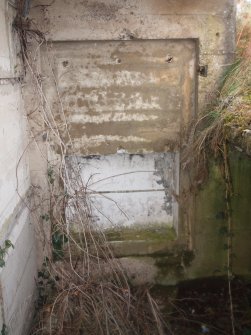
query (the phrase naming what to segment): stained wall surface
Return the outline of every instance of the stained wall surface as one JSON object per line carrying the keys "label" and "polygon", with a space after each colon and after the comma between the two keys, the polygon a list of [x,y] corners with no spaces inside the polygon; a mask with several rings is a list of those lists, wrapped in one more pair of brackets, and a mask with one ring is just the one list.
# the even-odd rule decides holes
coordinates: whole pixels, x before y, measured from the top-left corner
{"label": "stained wall surface", "polygon": [[[112,167],[111,174],[119,174],[119,155],[143,155],[146,161],[149,154],[164,153],[179,156],[186,126],[207,108],[208,103],[212,101],[225,69],[232,62],[235,50],[235,2],[231,0],[215,0],[206,2],[182,0],[146,0],[142,1],[130,0],[125,1],[115,0],[102,1],[88,0],[80,1],[56,0],[48,6],[45,0],[35,2],[30,16],[37,22],[39,28],[46,33],[48,43],[41,48],[40,56],[41,78],[46,99],[46,107],[55,125],[62,131],[62,138],[65,146],[63,150],[61,140],[52,132],[45,132],[44,137],[48,139],[44,146],[48,152],[49,160],[54,164],[60,161],[62,153],[77,160],[84,165],[89,158],[94,155],[92,176],[95,170],[96,156],[101,156],[100,175],[106,170],[102,164],[112,155]],[[122,242],[127,246],[123,248],[116,246],[119,254],[129,256],[133,254],[149,255],[149,250],[160,250],[159,244],[166,250],[172,248],[174,239],[181,245],[188,245],[191,241],[193,223],[189,214],[185,213],[185,218],[178,215],[178,227],[175,238],[171,233],[171,243],[162,239],[156,243],[141,236],[140,248],[137,241]],[[174,172],[169,180],[169,185],[178,185],[177,189],[170,190],[174,206],[179,207],[178,203],[179,193],[182,194],[186,178],[178,163],[173,165]],[[123,261],[131,268],[144,264],[155,272],[154,258],[139,260],[125,258]],[[39,171],[38,156],[34,153],[33,160],[31,154],[31,169],[36,166],[36,180],[40,171],[41,176],[46,173],[42,167]],[[176,226],[167,219],[169,228]],[[107,192],[115,191],[110,188],[102,191]]]}
{"label": "stained wall surface", "polygon": [[[160,152],[177,150],[179,146],[182,126],[195,115],[195,102],[197,74],[196,69],[197,61],[196,57],[197,49],[195,40],[153,40],[74,42],[55,43],[52,50],[53,65],[59,92],[54,91],[52,82],[45,80],[45,90],[57,122],[62,123],[66,117],[68,125],[67,131],[64,135],[64,141],[70,151],[84,155],[93,154],[99,154],[103,155],[116,153],[119,148],[129,153]],[[47,59],[43,59],[42,71],[48,75],[52,74]],[[61,98],[61,108],[57,108],[58,104],[58,92]],[[42,51],[45,58],[46,49]]]}
{"label": "stained wall surface", "polygon": [[[118,0],[98,1],[93,0],[83,1],[56,0],[50,7],[35,7],[36,1],[34,1],[34,8],[33,15],[40,24],[41,29],[47,32],[48,41],[57,42],[86,41],[127,40],[135,39],[139,40],[174,39],[197,39],[199,52],[198,58],[200,64],[208,65],[208,78],[199,78],[199,104],[200,108],[204,107],[210,93],[217,85],[217,80],[232,59],[235,47],[235,2],[231,0],[213,0],[208,2],[181,0],[177,1],[169,0],[150,0],[140,1],[132,0],[122,1]],[[47,2],[43,0],[36,3],[40,5]]]}
{"label": "stained wall surface", "polygon": [[[87,191],[92,209],[93,220],[93,224],[102,229],[121,229],[126,227],[139,229],[171,227],[178,229],[178,207],[173,198],[172,192],[178,192],[179,184],[177,175],[178,171],[179,158],[177,154],[168,152],[170,153],[156,153],[140,155],[138,154],[119,154],[100,156],[100,155],[80,157],[70,156],[67,159],[70,169],[73,167],[75,172],[78,167],[82,181],[87,187]],[[72,184],[72,188],[75,192],[82,191]],[[72,207],[71,212],[75,213]]]}

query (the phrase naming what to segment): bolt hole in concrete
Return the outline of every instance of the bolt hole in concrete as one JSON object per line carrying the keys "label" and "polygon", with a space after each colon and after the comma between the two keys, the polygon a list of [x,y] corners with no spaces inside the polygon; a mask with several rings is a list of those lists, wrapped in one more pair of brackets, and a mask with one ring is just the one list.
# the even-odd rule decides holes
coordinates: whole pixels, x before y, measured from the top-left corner
{"label": "bolt hole in concrete", "polygon": [[168,56],[165,61],[165,62],[170,63],[174,62],[173,61],[173,57],[172,56]]}
{"label": "bolt hole in concrete", "polygon": [[69,61],[63,61],[62,63],[64,67],[67,67],[69,65]]}

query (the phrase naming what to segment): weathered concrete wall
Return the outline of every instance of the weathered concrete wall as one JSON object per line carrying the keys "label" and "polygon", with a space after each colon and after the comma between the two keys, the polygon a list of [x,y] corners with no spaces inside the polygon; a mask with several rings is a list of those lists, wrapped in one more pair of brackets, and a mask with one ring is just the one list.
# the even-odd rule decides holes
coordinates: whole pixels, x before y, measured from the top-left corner
{"label": "weathered concrete wall", "polygon": [[34,300],[35,283],[34,278],[36,275],[35,253],[36,254],[34,239],[33,229],[30,223],[29,212],[26,206],[27,198],[27,194],[30,186],[29,165],[26,149],[28,142],[26,117],[23,105],[21,90],[21,85],[16,74],[17,67],[16,58],[15,44],[17,40],[13,34],[11,25],[15,14],[14,8],[9,5],[7,1],[0,0],[0,28],[1,32],[0,41],[1,46],[0,65],[0,178],[0,246],[3,247],[6,239],[10,240],[14,244],[14,249],[10,248],[5,258],[6,265],[0,271],[0,287],[1,293],[0,302],[1,308],[0,315],[0,332],[4,323],[7,327],[8,333],[18,335],[23,334],[24,329],[28,326],[31,315],[30,309]]}
{"label": "weathered concrete wall", "polygon": [[[45,0],[35,2],[31,14],[41,30],[47,32],[46,36],[49,43],[41,49],[41,77],[46,98],[45,107],[51,120],[51,126],[57,128],[62,136],[59,140],[58,133],[46,129],[44,138],[47,138],[49,161],[56,165],[60,160],[60,155],[114,155],[118,152],[143,154],[158,152],[175,152],[180,150],[184,126],[201,112],[205,111],[218,85],[222,74],[233,58],[235,47],[235,4],[233,0],[215,0],[206,2],[181,0],[176,1],[152,0],[138,1],[134,0],[82,1],[57,0],[48,6]],[[193,222],[187,212],[194,210],[185,208],[186,218],[179,216],[179,225],[178,236],[169,231],[165,238],[155,231],[146,232],[124,231],[111,232],[111,242],[119,256],[145,256],[139,259],[126,257],[122,260],[131,269],[141,268],[137,273],[143,278],[152,271],[151,279],[156,278],[159,267],[155,265],[172,264],[171,268],[164,270],[159,277],[158,283],[174,282],[184,278],[183,266],[191,263],[191,254],[183,250],[188,246],[187,227],[191,236]],[[180,175],[180,193],[182,193],[186,177],[183,172],[177,171],[176,176]],[[207,76],[198,76],[199,65],[208,65]],[[172,190],[172,202],[178,207],[179,192]],[[119,162],[112,163],[113,173],[118,173]],[[65,142],[62,150],[61,138]],[[194,202],[191,198],[188,207]],[[38,165],[37,155],[34,163]],[[79,158],[83,162],[87,158]],[[41,175],[47,173],[41,170]]]}
{"label": "weathered concrete wall", "polygon": [[178,150],[180,141],[181,130],[187,122],[195,116],[196,105],[195,101],[197,76],[196,69],[196,61],[197,46],[195,40],[147,40],[141,41],[118,41],[72,42],[54,43],[52,51],[53,63],[49,66],[45,47],[42,51],[43,64],[42,71],[51,77],[50,66],[54,69],[61,101],[58,106],[58,95],[52,81],[44,80],[44,88],[53,110],[54,116],[58,124],[62,124],[65,117],[69,126],[63,134],[64,141],[70,151],[76,154],[109,154],[116,153],[119,148],[131,153],[160,152]]}
{"label": "weathered concrete wall", "polygon": [[[199,107],[203,107],[207,101],[208,95],[215,88],[218,78],[232,59],[235,47],[235,8],[233,0],[213,0],[206,3],[199,0],[194,1],[182,0],[176,1],[150,0],[142,1],[132,0],[128,1],[110,0],[103,2],[93,0],[89,1],[77,1],[57,0],[50,6],[44,8],[39,7],[34,10],[33,14],[40,23],[41,29],[47,32],[48,41],[57,42],[77,41],[122,40],[138,39],[142,40],[171,39],[198,39],[199,55],[199,63],[209,65],[208,78],[199,78]],[[46,4],[45,0],[37,4]]]}
{"label": "weathered concrete wall", "polygon": [[[95,1],[55,1],[48,7],[45,0],[35,2],[30,14],[51,43],[48,47],[44,47],[41,54],[43,85],[48,103],[48,108],[58,126],[63,129],[66,120],[68,126],[63,137],[67,152],[86,155],[91,154],[112,154],[121,148],[131,153],[172,151],[178,149],[183,128],[197,113],[205,108],[209,98],[216,89],[222,74],[233,57],[235,46],[235,8],[233,0],[200,2],[152,0],[142,1],[126,1],[110,0],[105,2]],[[198,65],[208,65],[208,77],[197,76]],[[52,160],[60,150],[58,142],[55,138],[51,147]],[[55,78],[58,86],[53,85]]]}

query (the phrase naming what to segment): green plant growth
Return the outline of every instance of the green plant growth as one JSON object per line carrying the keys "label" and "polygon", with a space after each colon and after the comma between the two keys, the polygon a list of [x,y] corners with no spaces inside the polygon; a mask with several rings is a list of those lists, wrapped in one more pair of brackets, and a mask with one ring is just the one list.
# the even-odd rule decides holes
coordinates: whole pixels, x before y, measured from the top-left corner
{"label": "green plant growth", "polygon": [[50,165],[49,168],[47,170],[47,174],[49,183],[52,184],[54,183],[55,179],[55,177],[53,169]]}
{"label": "green plant growth", "polygon": [[[213,153],[215,157],[221,157],[223,153],[226,142],[232,142],[236,143],[245,150],[248,150],[246,145],[243,141],[243,130],[250,129],[251,119],[251,60],[245,51],[249,46],[246,40],[244,49],[238,45],[235,61],[231,64],[223,75],[217,95],[212,101],[209,109],[203,112],[189,130],[188,137],[189,135],[187,148],[184,153],[184,167],[191,163],[196,167],[197,172],[201,175],[204,169],[207,165],[207,157],[210,157]],[[248,40],[250,42],[250,34]],[[242,38],[239,39],[242,43]]]}
{"label": "green plant growth", "polygon": [[7,253],[8,253],[8,249],[12,247],[14,250],[14,246],[10,240],[5,240],[4,245],[3,247],[0,247],[0,267],[3,268],[6,264],[5,260],[4,259]]}
{"label": "green plant growth", "polygon": [[49,259],[46,257],[42,265],[42,267],[40,271],[38,271],[38,279],[37,283],[38,291],[38,298],[37,303],[38,307],[40,307],[47,303],[48,303],[49,299],[53,296],[56,287],[56,283],[59,279],[58,275],[54,276],[53,277],[49,269]]}
{"label": "green plant growth", "polygon": [[46,214],[41,215],[41,219],[47,222],[51,219],[50,218],[49,214],[45,213]]}
{"label": "green plant growth", "polygon": [[1,335],[8,335],[8,333],[7,326],[4,324],[3,324],[1,332]]}
{"label": "green plant growth", "polygon": [[52,234],[53,258],[56,261],[62,259],[64,255],[64,246],[68,241],[68,240],[67,236],[63,233],[61,231],[57,230]]}

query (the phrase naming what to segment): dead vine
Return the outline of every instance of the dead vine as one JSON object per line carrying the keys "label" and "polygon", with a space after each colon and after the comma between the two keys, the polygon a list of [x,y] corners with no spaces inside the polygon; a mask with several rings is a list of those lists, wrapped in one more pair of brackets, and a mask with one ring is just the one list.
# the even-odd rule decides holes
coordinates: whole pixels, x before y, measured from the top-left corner
{"label": "dead vine", "polygon": [[[136,290],[129,285],[126,275],[119,261],[115,258],[104,233],[95,223],[92,214],[92,205],[87,190],[87,186],[83,182],[77,165],[69,165],[66,158],[69,153],[68,144],[72,142],[57,82],[48,52],[49,47],[46,42],[44,34],[34,27],[34,23],[22,16],[20,11],[14,23],[20,42],[21,55],[25,70],[30,82],[31,95],[36,107],[29,115],[31,136],[40,151],[41,143],[37,134],[46,133],[46,145],[49,149],[51,142],[58,146],[60,153],[56,159],[43,154],[42,159],[47,163],[47,180],[48,184],[45,193],[37,196],[33,211],[38,212],[40,205],[47,209],[38,219],[40,227],[45,228],[44,239],[48,239],[47,244],[51,247],[52,255],[46,258],[38,275],[39,305],[36,321],[32,330],[32,334],[50,335],[67,334],[107,334],[164,335],[164,324],[158,307],[147,288]],[[47,64],[50,69],[50,74],[57,97],[57,102],[52,108],[44,92],[43,81],[41,74],[38,70],[37,61],[39,50],[42,44],[46,50]],[[55,116],[58,112],[62,117],[63,122],[58,122]],[[43,192],[41,187],[33,185],[37,193]]]}

